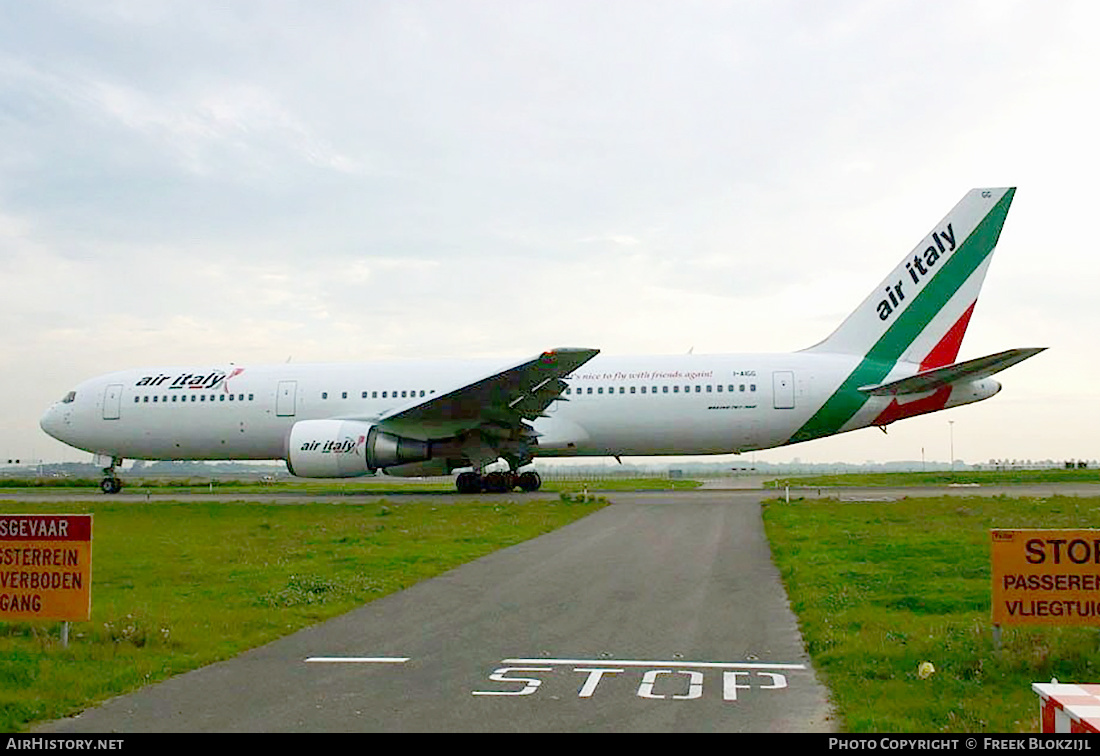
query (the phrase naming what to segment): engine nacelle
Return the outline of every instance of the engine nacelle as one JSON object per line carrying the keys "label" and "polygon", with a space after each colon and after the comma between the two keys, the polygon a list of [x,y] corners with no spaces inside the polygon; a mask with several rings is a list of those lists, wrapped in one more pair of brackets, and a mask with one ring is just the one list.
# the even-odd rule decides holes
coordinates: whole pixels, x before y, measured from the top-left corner
{"label": "engine nacelle", "polygon": [[431,458],[431,442],[395,436],[370,423],[358,421],[326,420],[309,420],[295,423],[290,432],[286,459],[289,471],[295,476],[313,478],[338,478],[362,476],[380,468],[426,461]]}

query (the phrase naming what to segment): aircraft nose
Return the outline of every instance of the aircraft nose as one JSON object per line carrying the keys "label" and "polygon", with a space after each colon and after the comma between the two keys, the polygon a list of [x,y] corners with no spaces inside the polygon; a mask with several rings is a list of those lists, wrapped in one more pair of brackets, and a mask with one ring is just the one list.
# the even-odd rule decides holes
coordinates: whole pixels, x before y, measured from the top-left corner
{"label": "aircraft nose", "polygon": [[43,414],[40,420],[40,426],[43,431],[52,437],[60,440],[60,434],[62,425],[61,414],[56,402]]}

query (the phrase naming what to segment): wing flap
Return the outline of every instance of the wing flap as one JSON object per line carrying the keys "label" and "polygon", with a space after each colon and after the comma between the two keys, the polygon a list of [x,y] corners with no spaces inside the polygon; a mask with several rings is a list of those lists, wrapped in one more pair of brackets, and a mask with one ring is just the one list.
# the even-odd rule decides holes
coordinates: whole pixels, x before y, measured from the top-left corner
{"label": "wing flap", "polygon": [[873,396],[893,396],[931,392],[946,386],[988,377],[1031,357],[1045,350],[1045,348],[1024,348],[1010,350],[918,373],[909,377],[887,383],[858,387],[860,392]]}

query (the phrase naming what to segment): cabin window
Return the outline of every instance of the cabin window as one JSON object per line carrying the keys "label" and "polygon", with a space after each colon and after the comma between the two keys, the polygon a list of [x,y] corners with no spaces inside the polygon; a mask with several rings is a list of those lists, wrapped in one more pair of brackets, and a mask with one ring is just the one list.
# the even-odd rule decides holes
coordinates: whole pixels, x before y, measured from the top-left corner
{"label": "cabin window", "polygon": [[321,397],[324,401],[325,400],[328,398],[328,393],[326,392],[322,392]]}
{"label": "cabin window", "polygon": [[635,394],[636,392],[636,388],[635,386],[631,386],[630,388],[630,392],[631,394]]}
{"label": "cabin window", "polygon": [[62,400],[62,403],[67,403],[65,404],[71,403],[75,400],[76,392],[74,391],[69,391]]}
{"label": "cabin window", "polygon": [[348,395],[348,392],[344,391],[343,393],[342,391],[342,397],[343,399],[347,399]]}

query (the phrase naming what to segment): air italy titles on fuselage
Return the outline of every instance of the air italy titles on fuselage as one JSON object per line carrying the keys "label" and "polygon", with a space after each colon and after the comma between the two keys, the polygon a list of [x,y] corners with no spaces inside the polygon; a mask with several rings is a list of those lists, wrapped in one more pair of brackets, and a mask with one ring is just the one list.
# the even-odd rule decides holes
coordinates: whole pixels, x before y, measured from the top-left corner
{"label": "air italy titles on fuselage", "polygon": [[[913,283],[920,286],[925,276],[929,276],[940,258],[954,251],[956,247],[954,230],[950,222],[945,229],[932,234],[933,244],[928,246],[923,253],[916,253],[911,261],[906,261],[905,266]],[[900,279],[896,284],[887,286],[884,290],[888,297],[879,302],[877,309],[880,320],[886,321],[905,298],[904,279]]]}
{"label": "air italy titles on fuselage", "polygon": [[301,452],[318,451],[323,454],[332,453],[358,453],[359,446],[365,442],[366,437],[361,435],[358,440],[347,438],[340,441],[327,440],[323,444],[319,441],[308,441],[300,447]]}
{"label": "air italy titles on fuselage", "polygon": [[213,389],[228,376],[224,371],[216,370],[206,374],[195,374],[185,373],[174,377],[164,374],[160,374],[156,376],[146,376],[140,379],[135,385],[139,387],[150,386],[161,386],[170,381],[166,388],[171,389]]}

